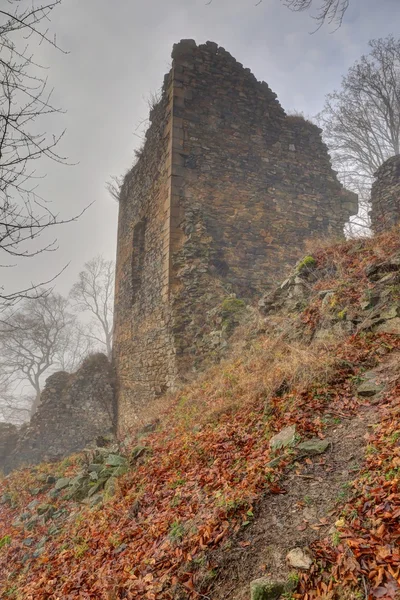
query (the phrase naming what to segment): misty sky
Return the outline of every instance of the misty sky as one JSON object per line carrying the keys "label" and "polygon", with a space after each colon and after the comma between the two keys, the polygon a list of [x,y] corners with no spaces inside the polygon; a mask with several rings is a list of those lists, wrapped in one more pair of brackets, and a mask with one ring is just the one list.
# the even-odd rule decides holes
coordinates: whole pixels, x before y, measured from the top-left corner
{"label": "misty sky", "polygon": [[[368,51],[368,40],[400,31],[400,0],[351,0],[342,27],[336,31],[326,25],[311,36],[315,26],[310,13],[293,13],[281,5],[280,0],[265,0],[257,7],[254,0],[214,0],[208,6],[204,0],[65,0],[53,13],[52,28],[57,36],[57,43],[69,53],[64,54],[42,44],[36,56],[39,62],[48,66],[47,76],[54,91],[53,102],[67,111],[51,120],[48,130],[68,130],[58,149],[74,166],[42,163],[41,172],[47,175],[40,185],[40,194],[52,202],[54,210],[66,218],[78,213],[90,202],[95,203],[79,221],[58,229],[59,251],[20,262],[16,269],[3,269],[2,274],[8,290],[51,277],[70,261],[69,267],[56,282],[56,289],[62,293],[68,292],[84,262],[101,252],[107,259],[115,256],[118,208],[105,189],[105,183],[111,175],[124,174],[133,163],[133,150],[140,145],[148,110],[147,99],[160,89],[164,75],[169,69],[172,44],[183,38],[194,38],[199,44],[211,39],[221,45],[275,91],[285,111],[301,111],[307,116],[313,116],[322,108],[325,94],[340,86],[340,78],[360,55]],[[0,0],[0,5],[7,6],[7,0]]]}

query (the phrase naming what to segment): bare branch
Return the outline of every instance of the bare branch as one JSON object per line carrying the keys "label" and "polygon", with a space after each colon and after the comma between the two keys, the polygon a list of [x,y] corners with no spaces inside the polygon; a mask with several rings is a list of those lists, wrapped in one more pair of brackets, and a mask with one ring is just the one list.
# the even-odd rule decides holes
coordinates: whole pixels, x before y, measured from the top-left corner
{"label": "bare branch", "polygon": [[315,6],[317,6],[317,12],[313,17],[317,23],[319,28],[326,22],[329,24],[335,24],[338,28],[342,23],[344,15],[348,8],[350,0],[320,0],[317,2],[314,0],[282,0],[284,5],[291,9],[292,11],[299,12],[311,9]]}
{"label": "bare branch", "polygon": [[109,357],[111,357],[112,346],[113,320],[114,278],[114,274],[115,266],[113,261],[107,261],[102,256],[98,256],[85,264],[84,269],[79,275],[79,280],[74,285],[70,293],[70,297],[75,303],[75,310],[82,312],[88,312],[92,317],[86,334],[88,338],[96,342],[99,342]]}
{"label": "bare branch", "polygon": [[[62,52],[48,28],[52,11],[60,4],[61,0],[42,2],[23,0],[8,0],[8,11],[4,6],[0,10],[0,252],[8,256],[27,258],[44,252],[57,250],[56,240],[40,245],[37,241],[49,228],[76,220],[80,215],[65,220],[53,213],[38,192],[38,176],[35,166],[41,159],[48,158],[58,163],[66,163],[66,157],[56,151],[65,131],[54,134],[41,129],[46,117],[62,112],[60,108],[54,105],[52,99],[52,89],[48,88],[47,78],[44,74],[45,68],[34,61],[35,45],[44,43]],[[9,302],[28,295],[29,290],[34,292],[35,286],[31,285],[19,293],[0,293],[0,301]]]}
{"label": "bare branch", "polygon": [[[316,12],[313,17],[317,23],[317,30],[326,22],[329,24],[335,24],[337,28],[341,26],[345,14],[350,4],[350,0],[281,0],[284,6],[295,12],[300,12],[309,10],[316,7]],[[263,0],[255,0],[255,6],[258,6],[263,3]],[[207,5],[211,5],[214,0],[208,0],[204,3]]]}
{"label": "bare branch", "polygon": [[119,202],[120,198],[121,190],[123,182],[124,177],[112,176],[108,182],[106,182],[106,186],[105,186],[107,190],[113,199],[117,202]]}

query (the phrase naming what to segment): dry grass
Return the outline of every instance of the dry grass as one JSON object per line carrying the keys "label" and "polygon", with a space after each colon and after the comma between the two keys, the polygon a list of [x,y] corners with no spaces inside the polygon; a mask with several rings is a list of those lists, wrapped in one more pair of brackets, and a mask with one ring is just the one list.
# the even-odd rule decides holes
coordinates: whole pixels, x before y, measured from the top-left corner
{"label": "dry grass", "polygon": [[297,342],[289,342],[285,339],[291,323],[287,321],[285,330],[276,336],[261,335],[242,352],[243,346],[239,343],[233,348],[231,357],[208,369],[198,376],[196,381],[181,387],[173,394],[167,394],[152,401],[147,408],[145,416],[138,419],[137,426],[130,431],[131,436],[136,436],[142,428],[150,423],[159,423],[163,429],[168,428],[168,423],[179,428],[192,429],[217,420],[223,415],[237,412],[241,407],[258,406],[263,403],[267,413],[269,400],[275,395],[288,392],[301,393],[311,386],[322,385],[330,380],[335,368],[335,349],[341,342],[345,334],[317,341],[308,345]]}
{"label": "dry grass", "polygon": [[[216,421],[223,415],[237,412],[242,407],[259,406],[262,401],[268,413],[268,403],[273,396],[289,392],[300,393],[311,386],[320,385],[328,382],[332,376],[335,366],[334,354],[332,345],[336,346],[341,342],[336,338],[333,342],[319,341],[307,346],[300,343],[288,343],[281,334],[277,339],[265,337],[252,345],[242,357],[236,356],[206,371],[196,383],[181,389],[171,400],[171,408],[165,410],[161,420],[171,421],[176,426],[188,429],[201,426],[206,423]],[[163,402],[169,402],[166,397]]]}
{"label": "dry grass", "polygon": [[306,117],[303,113],[299,112],[295,112],[286,116],[286,120],[287,122],[297,124],[295,123],[303,124],[312,125],[315,127],[319,127],[312,120],[312,118],[308,117]]}

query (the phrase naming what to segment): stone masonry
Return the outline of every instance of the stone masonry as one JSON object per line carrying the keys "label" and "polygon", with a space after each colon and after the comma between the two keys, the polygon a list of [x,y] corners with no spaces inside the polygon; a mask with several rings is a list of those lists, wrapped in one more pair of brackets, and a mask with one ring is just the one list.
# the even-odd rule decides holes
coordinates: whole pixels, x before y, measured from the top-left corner
{"label": "stone masonry", "polygon": [[392,227],[400,222],[400,154],[390,158],[382,164],[375,174],[375,181],[373,184],[371,192],[371,212],[370,212],[372,228],[375,234]]}
{"label": "stone masonry", "polygon": [[125,178],[120,198],[116,285],[114,354],[117,382],[118,424],[120,432],[152,416],[152,400],[168,390],[197,364],[196,336],[208,310],[231,294],[249,301],[280,279],[286,266],[300,257],[305,240],[313,236],[342,237],[344,225],[357,210],[357,197],[344,189],[338,181],[318,128],[299,116],[287,116],[266,82],[260,82],[225,50],[212,42],[197,46],[193,40],[183,40],[174,46],[172,70],[165,76],[161,99],[150,113],[150,124],[140,158]]}
{"label": "stone masonry", "polygon": [[82,449],[89,443],[95,441],[96,437],[105,435],[113,431],[115,423],[114,396],[114,385],[111,365],[105,355],[97,354],[87,358],[76,373],[57,372],[48,378],[41,397],[41,403],[29,424],[22,427],[18,436],[0,458],[0,468],[6,472],[24,465],[35,464],[48,460],[58,460]]}
{"label": "stone masonry", "polygon": [[0,472],[5,464],[6,459],[14,450],[17,444],[18,438],[18,430],[16,426],[12,424],[8,423],[0,422]]}

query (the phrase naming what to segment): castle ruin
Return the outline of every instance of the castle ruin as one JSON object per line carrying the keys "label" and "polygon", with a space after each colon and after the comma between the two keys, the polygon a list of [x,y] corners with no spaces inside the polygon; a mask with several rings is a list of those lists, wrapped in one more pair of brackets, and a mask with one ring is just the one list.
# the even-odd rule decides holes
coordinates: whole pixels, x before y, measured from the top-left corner
{"label": "castle ruin", "polygon": [[0,422],[0,471],[8,472],[25,465],[37,464],[43,461],[55,461],[82,450],[85,446],[106,435],[111,435],[115,428],[114,381],[112,367],[106,356],[102,354],[95,354],[86,358],[78,370],[71,374],[62,371],[54,373],[47,378],[45,387],[41,395],[41,402],[31,420],[19,429],[10,424]]}
{"label": "castle ruin", "polygon": [[375,233],[379,233],[392,227],[398,224],[400,220],[400,155],[398,154],[385,161],[380,167],[375,174],[375,180],[372,186],[371,193],[371,209],[370,213],[372,229]]}
{"label": "castle ruin", "polygon": [[172,68],[165,78],[160,101],[152,109],[145,144],[139,159],[125,178],[120,197],[116,284],[114,356],[117,380],[118,420],[120,432],[146,419],[154,399],[173,387],[182,375],[192,368],[197,356],[196,334],[208,310],[230,293],[250,301],[281,278],[284,266],[300,258],[304,241],[312,236],[342,237],[344,224],[358,211],[357,196],[343,189],[332,169],[328,152],[317,127],[301,117],[287,115],[266,82],[260,82],[225,50],[212,42],[197,46],[193,40],[183,40],[174,46]]}

